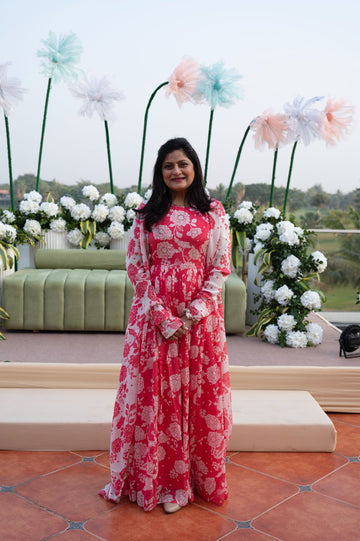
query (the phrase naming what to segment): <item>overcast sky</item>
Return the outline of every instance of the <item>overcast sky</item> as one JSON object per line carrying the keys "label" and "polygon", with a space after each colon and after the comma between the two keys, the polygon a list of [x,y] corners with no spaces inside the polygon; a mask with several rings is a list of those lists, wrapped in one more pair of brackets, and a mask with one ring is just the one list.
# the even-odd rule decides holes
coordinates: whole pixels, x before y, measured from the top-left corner
{"label": "overcast sky", "polygon": [[[0,63],[12,62],[7,75],[19,78],[28,92],[9,118],[11,134],[14,178],[25,173],[36,173],[41,127],[47,80],[40,72],[40,59],[35,55],[51,30],[61,35],[73,31],[82,43],[81,68],[97,76],[108,75],[115,88],[124,92],[126,99],[115,105],[116,119],[109,124],[114,181],[115,186],[124,187],[137,184],[144,113],[147,102],[154,89],[167,79],[184,56],[191,56],[201,64],[210,65],[223,59],[227,68],[236,68],[242,75],[243,99],[230,108],[215,109],[207,185],[213,187],[220,183],[229,183],[240,141],[249,122],[268,108],[280,113],[284,104],[298,96],[332,96],[344,98],[356,106],[355,126],[350,136],[331,149],[319,140],[306,147],[300,144],[296,153],[291,186],[305,190],[317,183],[327,192],[348,192],[360,186],[360,128],[358,119],[360,108],[360,35],[359,31],[360,7],[358,0],[304,0],[300,3],[289,0],[181,0],[60,0],[1,0]],[[41,178],[72,184],[84,179],[98,183],[109,181],[104,126],[98,115],[88,120],[77,113],[82,103],[71,95],[66,84],[61,82],[53,85],[50,98],[41,172]],[[203,164],[205,159],[209,106],[187,104],[180,109],[173,97],[167,98],[162,88],[156,96],[150,109],[143,178],[144,186],[151,182],[152,169],[159,146],[169,138],[179,136],[187,137],[197,151]],[[245,183],[270,182],[273,154],[270,150],[256,151],[250,135],[245,144],[235,180]],[[289,145],[279,151],[276,186],[285,186],[291,150]],[[0,183],[8,181],[4,122],[0,124]]]}

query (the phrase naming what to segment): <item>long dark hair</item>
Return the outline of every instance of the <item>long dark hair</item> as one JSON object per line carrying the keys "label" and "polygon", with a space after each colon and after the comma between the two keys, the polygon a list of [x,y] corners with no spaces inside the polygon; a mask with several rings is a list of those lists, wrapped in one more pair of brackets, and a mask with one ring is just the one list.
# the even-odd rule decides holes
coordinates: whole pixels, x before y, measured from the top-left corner
{"label": "long dark hair", "polygon": [[170,209],[172,202],[171,190],[164,183],[162,172],[162,166],[167,155],[176,150],[182,150],[187,157],[193,164],[195,176],[193,181],[186,192],[186,201],[189,206],[203,213],[209,212],[211,204],[211,198],[205,191],[201,166],[197,153],[185,138],[175,138],[168,141],[160,147],[154,169],[153,173],[152,194],[145,206],[137,212],[145,216],[145,227],[150,232],[152,225],[159,221]]}

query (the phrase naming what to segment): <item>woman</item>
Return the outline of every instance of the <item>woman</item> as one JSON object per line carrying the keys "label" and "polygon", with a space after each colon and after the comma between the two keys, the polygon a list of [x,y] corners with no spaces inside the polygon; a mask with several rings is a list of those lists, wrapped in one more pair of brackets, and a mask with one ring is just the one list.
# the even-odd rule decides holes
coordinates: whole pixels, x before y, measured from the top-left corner
{"label": "woman", "polygon": [[221,505],[228,496],[225,475],[225,453],[231,430],[231,407],[230,384],[221,294],[221,288],[230,270],[230,244],[229,231],[222,204],[210,199],[204,188],[201,167],[197,154],[185,138],[169,140],[160,148],[154,170],[152,195],[147,204],[139,210],[132,229],[127,255],[127,270],[135,291],[127,328],[119,385],[114,412],[110,449],[111,481],[100,493],[104,498],[118,502],[121,496],[127,495],[147,512],[161,502],[166,512],[175,512],[193,500],[195,491],[206,501]]}

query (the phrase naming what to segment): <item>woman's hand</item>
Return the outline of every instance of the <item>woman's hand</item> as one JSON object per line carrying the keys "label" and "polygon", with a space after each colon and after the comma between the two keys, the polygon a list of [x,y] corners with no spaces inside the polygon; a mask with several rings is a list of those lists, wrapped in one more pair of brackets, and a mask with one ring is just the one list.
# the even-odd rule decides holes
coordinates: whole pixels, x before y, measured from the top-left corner
{"label": "woman's hand", "polygon": [[178,339],[185,335],[191,328],[193,324],[193,321],[189,319],[184,316],[183,315],[180,319],[183,321],[183,325],[171,336],[170,340]]}

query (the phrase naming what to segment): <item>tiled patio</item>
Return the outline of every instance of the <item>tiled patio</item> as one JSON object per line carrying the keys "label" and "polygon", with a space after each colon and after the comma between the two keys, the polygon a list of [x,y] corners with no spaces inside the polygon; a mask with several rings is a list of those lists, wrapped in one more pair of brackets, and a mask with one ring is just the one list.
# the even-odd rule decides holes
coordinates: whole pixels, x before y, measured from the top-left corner
{"label": "tiled patio", "polygon": [[131,504],[125,499],[118,505],[103,500],[96,492],[109,480],[108,452],[32,452],[0,451],[0,507],[1,541],[36,541],[52,539],[59,541],[89,541],[98,539],[109,541],[168,541],[174,539],[181,541],[263,541],[270,540],[295,541],[358,541],[360,521],[360,414],[330,414],[338,432],[338,441],[335,453],[229,453],[227,468],[230,497],[222,508],[207,504],[200,499],[174,515],[166,515],[160,506],[149,513],[145,513],[135,504]]}

